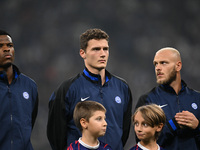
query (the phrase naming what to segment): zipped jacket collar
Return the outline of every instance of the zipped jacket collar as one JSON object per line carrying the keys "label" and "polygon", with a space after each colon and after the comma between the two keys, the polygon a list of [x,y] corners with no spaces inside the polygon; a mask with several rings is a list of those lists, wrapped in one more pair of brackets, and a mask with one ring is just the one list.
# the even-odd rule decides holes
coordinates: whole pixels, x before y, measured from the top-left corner
{"label": "zipped jacket collar", "polygon": [[[171,93],[175,93],[174,89],[169,85],[167,84],[161,84],[160,87],[166,91],[167,91]],[[184,90],[187,85],[182,79],[181,82],[181,86],[182,86],[180,91],[179,92],[179,93],[183,91],[184,91]]]}
{"label": "zipped jacket collar", "polygon": [[[101,76],[99,74],[95,74],[91,73],[85,66],[85,69],[83,71],[83,76],[85,77],[92,82],[97,83],[101,83]],[[105,83],[106,83],[110,80],[111,76],[111,75],[107,70],[105,71],[106,77],[105,75],[106,78]]]}
{"label": "zipped jacket collar", "polygon": [[[17,79],[18,75],[19,77],[20,72],[18,68],[16,67],[18,66],[12,65],[13,67],[14,79]],[[7,75],[5,71],[0,71],[0,80],[6,80],[7,82]]]}

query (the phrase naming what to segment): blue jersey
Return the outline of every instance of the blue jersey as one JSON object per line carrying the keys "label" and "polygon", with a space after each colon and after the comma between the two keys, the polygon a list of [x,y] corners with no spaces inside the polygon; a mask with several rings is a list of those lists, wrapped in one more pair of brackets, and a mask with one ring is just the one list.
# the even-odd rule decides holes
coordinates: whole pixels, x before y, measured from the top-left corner
{"label": "blue jersey", "polygon": [[[87,148],[80,144],[80,143],[78,140],[70,144],[70,146],[66,149],[69,150],[89,150],[91,149]],[[104,143],[100,141],[99,140],[100,143],[98,148],[94,150],[112,150],[110,146],[109,145]]]}

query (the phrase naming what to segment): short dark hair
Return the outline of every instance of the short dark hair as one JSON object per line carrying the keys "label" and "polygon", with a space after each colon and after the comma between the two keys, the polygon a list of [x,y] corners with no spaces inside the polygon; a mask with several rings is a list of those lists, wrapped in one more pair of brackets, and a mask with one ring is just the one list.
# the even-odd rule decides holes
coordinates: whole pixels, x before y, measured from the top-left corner
{"label": "short dark hair", "polygon": [[[134,122],[135,116],[138,112],[141,112],[142,116],[144,119],[147,125],[148,125],[153,128],[154,126],[158,126],[159,124],[163,123],[163,125],[164,125],[166,121],[166,117],[164,112],[158,105],[154,104],[146,104],[148,105],[144,105],[137,108],[132,117],[132,121]],[[157,139],[160,134],[160,132],[155,134],[155,138]]]}
{"label": "short dark hair", "polygon": [[92,39],[100,40],[101,39],[107,39],[105,40],[109,41],[109,37],[107,33],[104,31],[100,29],[95,28],[93,29],[89,29],[85,31],[85,32],[80,35],[80,48],[84,50],[85,51],[88,45],[88,41]]}
{"label": "short dark hair", "polygon": [[0,29],[0,35],[7,35],[11,37],[11,35],[7,32],[5,31]]}
{"label": "short dark hair", "polygon": [[93,113],[97,111],[101,111],[106,112],[106,111],[105,107],[101,104],[95,101],[92,101],[88,100],[86,101],[78,102],[75,107],[73,116],[74,122],[78,129],[82,132],[82,127],[80,123],[81,118],[83,118],[87,120],[89,122],[90,117],[92,117]]}

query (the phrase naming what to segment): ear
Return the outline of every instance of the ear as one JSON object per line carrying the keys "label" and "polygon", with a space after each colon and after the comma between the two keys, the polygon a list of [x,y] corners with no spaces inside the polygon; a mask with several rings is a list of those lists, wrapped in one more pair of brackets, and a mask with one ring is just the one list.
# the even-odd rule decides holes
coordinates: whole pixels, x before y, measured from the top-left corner
{"label": "ear", "polygon": [[82,49],[81,48],[79,53],[80,55],[84,60],[86,58],[85,53],[86,52]]}
{"label": "ear", "polygon": [[157,127],[156,131],[159,132],[161,131],[164,125],[163,123],[160,123]]}
{"label": "ear", "polygon": [[82,118],[80,119],[80,123],[83,129],[87,129],[88,123],[86,119]]}
{"label": "ear", "polygon": [[183,62],[179,61],[176,63],[176,71],[180,71],[182,67],[182,63]]}

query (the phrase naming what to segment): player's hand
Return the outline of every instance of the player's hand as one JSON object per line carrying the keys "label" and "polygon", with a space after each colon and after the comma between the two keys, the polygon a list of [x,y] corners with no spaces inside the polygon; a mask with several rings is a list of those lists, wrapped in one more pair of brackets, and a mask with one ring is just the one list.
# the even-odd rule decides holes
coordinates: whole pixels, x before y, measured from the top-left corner
{"label": "player's hand", "polygon": [[181,111],[183,112],[176,113],[175,118],[177,122],[180,126],[182,128],[185,126],[190,127],[188,128],[196,129],[199,123],[198,119],[196,118],[194,114],[188,111]]}

